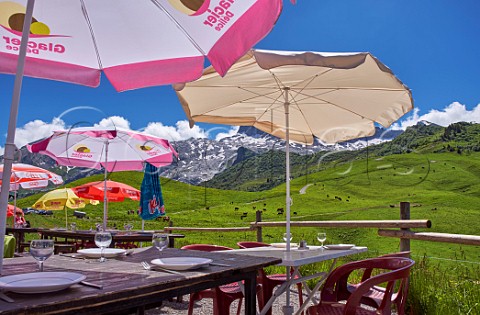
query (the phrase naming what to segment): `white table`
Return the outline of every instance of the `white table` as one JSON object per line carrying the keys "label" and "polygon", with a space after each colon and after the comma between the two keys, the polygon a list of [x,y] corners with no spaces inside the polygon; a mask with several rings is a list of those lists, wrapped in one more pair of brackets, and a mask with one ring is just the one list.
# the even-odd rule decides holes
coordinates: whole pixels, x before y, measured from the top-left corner
{"label": "white table", "polygon": [[[272,257],[282,259],[282,261],[279,265],[287,267],[287,277],[288,281],[279,286],[265,306],[261,311],[259,315],[264,315],[272,305],[275,299],[283,293],[287,292],[287,304],[284,308],[284,314],[293,314],[293,308],[290,304],[289,299],[289,290],[290,286],[302,282],[303,286],[308,294],[307,298],[299,308],[295,314],[299,314],[307,307],[310,302],[316,304],[320,301],[314,297],[318,291],[330,272],[332,271],[338,258],[368,251],[366,247],[354,247],[350,249],[337,250],[323,249],[319,246],[311,246],[307,249],[299,249],[295,247],[291,248],[290,252],[287,252],[285,248],[272,247],[259,247],[234,250],[228,251],[231,253],[264,257]],[[299,270],[300,266],[308,264],[321,262],[331,260],[333,261],[328,271],[319,272],[308,276],[302,276]],[[305,282],[315,278],[319,278],[316,285],[311,291]],[[292,274],[288,279],[290,272],[290,267],[294,270]]]}

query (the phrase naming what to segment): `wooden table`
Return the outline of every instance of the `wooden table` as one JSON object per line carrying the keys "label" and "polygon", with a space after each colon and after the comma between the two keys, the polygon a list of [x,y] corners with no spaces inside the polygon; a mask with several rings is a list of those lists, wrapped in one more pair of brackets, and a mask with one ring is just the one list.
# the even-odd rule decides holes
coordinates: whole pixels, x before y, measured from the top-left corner
{"label": "wooden table", "polygon": [[[237,254],[248,255],[258,257],[274,257],[282,260],[279,264],[286,267],[288,273],[292,267],[294,270],[289,280],[283,284],[276,290],[274,294],[266,303],[260,314],[263,315],[270,309],[275,299],[282,294],[287,292],[287,305],[284,309],[285,314],[293,314],[293,308],[289,304],[289,287],[301,282],[307,293],[307,297],[304,302],[294,314],[301,314],[310,302],[318,303],[315,297],[321,286],[328,275],[333,269],[338,258],[368,251],[366,247],[354,247],[350,249],[334,250],[329,250],[321,248],[321,246],[311,246],[307,249],[292,248],[289,253],[283,248],[272,247],[260,247],[234,250],[229,252]],[[321,262],[332,260],[332,262],[328,271],[322,271],[306,276],[300,274],[299,267],[303,265]],[[306,282],[311,279],[317,279],[317,285],[310,290]]]}
{"label": "wooden table", "polygon": [[[38,232],[41,234],[42,238],[47,238],[51,239],[56,238],[64,238],[66,241],[71,240],[78,240],[86,242],[94,242],[95,231],[86,230],[82,230],[72,231],[64,229],[38,229]],[[132,231],[128,232],[124,231],[110,231],[112,234],[112,242],[111,247],[115,247],[115,243],[130,242],[151,242],[153,232],[145,231],[144,232],[138,231]],[[186,237],[182,234],[169,234],[169,247],[174,248],[176,238],[182,238]]]}
{"label": "wooden table", "polygon": [[[280,258],[241,256],[227,253],[211,252],[189,251],[177,249],[166,249],[160,253],[154,248],[136,249],[135,254],[116,259],[110,259],[104,263],[99,263],[94,260],[87,260],[55,255],[48,259],[44,265],[45,271],[63,271],[78,272],[87,276],[86,281],[103,285],[102,290],[77,284],[65,290],[53,293],[37,294],[22,294],[7,292],[6,294],[15,300],[15,303],[8,303],[0,300],[0,314],[38,313],[59,314],[126,314],[134,312],[141,313],[144,308],[152,307],[169,298],[202,290],[237,281],[244,281],[245,291],[245,314],[252,315],[256,313],[256,279],[257,271],[267,266],[281,263]],[[215,262],[229,265],[229,267],[211,265],[200,269],[173,274],[157,271],[144,270],[139,262],[162,257],[177,257],[180,256],[211,258]],[[22,257],[3,260],[3,276],[37,271],[37,266],[32,257]]]}

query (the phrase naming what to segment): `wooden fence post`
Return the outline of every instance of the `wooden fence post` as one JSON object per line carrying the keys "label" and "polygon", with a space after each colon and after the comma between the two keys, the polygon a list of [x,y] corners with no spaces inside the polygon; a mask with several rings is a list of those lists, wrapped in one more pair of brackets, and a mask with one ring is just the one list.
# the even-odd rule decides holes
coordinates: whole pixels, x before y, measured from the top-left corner
{"label": "wooden fence post", "polygon": [[[261,225],[256,227],[257,237],[257,242],[263,242],[262,229]],[[262,220],[262,211],[258,210],[256,212],[256,223],[261,222]]]}
{"label": "wooden fence post", "polygon": [[[410,203],[408,202],[400,202],[400,219],[403,220],[410,220]],[[410,251],[410,239],[408,238],[400,238],[400,251]],[[408,228],[403,228],[400,230],[406,231],[410,231],[410,229]]]}

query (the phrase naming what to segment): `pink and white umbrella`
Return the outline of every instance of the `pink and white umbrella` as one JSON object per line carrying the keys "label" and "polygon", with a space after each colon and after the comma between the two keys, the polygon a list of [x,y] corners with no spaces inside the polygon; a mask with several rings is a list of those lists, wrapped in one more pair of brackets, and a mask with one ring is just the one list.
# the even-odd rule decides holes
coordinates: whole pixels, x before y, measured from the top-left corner
{"label": "pink and white umbrella", "polygon": [[281,11],[282,0],[197,0],[193,1],[171,0],[36,0],[34,9],[32,0],[12,0],[0,2],[0,72],[15,74],[17,69],[17,56],[20,50],[21,38],[28,5],[32,6],[33,16],[26,29],[30,30],[26,54],[25,75],[97,87],[100,82],[100,75],[102,71],[118,91],[196,80],[202,75],[205,55],[220,74],[224,75],[233,63],[242,56],[271,30]]}
{"label": "pink and white umbrella", "polygon": [[[9,119],[5,151],[6,179],[14,156],[15,130],[23,75],[98,87],[102,70],[118,91],[196,80],[202,74],[205,55],[220,74],[224,75],[234,62],[259,41],[272,29],[282,9],[282,0],[197,0],[193,1],[173,0],[36,0],[13,0],[0,2],[0,73],[16,74]],[[5,190],[0,196],[0,231],[5,229],[5,214],[8,196]],[[2,269],[3,247],[0,247],[0,273]],[[4,233],[0,232],[0,245],[4,238]]]}
{"label": "pink and white umbrella", "polygon": [[[67,131],[55,131],[53,135],[27,146],[28,150],[33,153],[39,153],[50,156],[61,165],[105,169],[104,191],[107,191],[107,172],[133,170],[142,170],[145,162],[149,163],[158,167],[169,165],[173,160],[173,155],[178,156],[178,154],[167,140],[131,130],[118,129],[75,128]],[[103,228],[106,229],[108,206],[108,199],[105,193],[104,198],[104,213]]]}
{"label": "pink and white umbrella", "polygon": [[[12,168],[10,179],[10,185],[9,190],[14,192],[14,207],[16,207],[16,193],[19,188],[28,189],[42,188],[46,187],[51,183],[55,185],[63,184],[63,180],[61,176],[49,171],[42,168],[31,165],[20,163],[13,163]],[[4,165],[0,165],[0,190],[1,192],[3,172]]]}
{"label": "pink and white umbrella", "polygon": [[[20,187],[24,189],[28,189],[43,188],[48,186],[49,182],[53,184],[58,185],[63,184],[63,180],[61,176],[49,171],[42,168],[31,165],[20,163],[13,163],[12,168],[10,179],[10,191],[17,191]],[[0,177],[3,175],[3,165],[0,165]],[[0,186],[2,183],[2,179],[0,178]]]}

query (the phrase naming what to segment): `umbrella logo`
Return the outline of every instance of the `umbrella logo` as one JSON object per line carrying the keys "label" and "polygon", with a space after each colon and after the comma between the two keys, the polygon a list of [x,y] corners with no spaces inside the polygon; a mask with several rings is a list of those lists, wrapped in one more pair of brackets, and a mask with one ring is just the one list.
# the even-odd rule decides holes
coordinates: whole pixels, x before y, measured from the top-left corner
{"label": "umbrella logo", "polygon": [[[18,37],[22,34],[26,8],[19,4],[9,1],[0,2],[0,26],[9,31],[16,36],[11,37],[7,36],[2,36],[2,44],[4,44],[6,50],[15,51],[19,51],[21,41]],[[43,42],[37,41],[38,39],[56,37],[66,37],[62,35],[51,35],[50,29],[48,25],[38,20],[32,16],[32,20],[30,26],[30,40],[27,45],[27,52],[33,54],[37,55],[41,52],[65,53],[65,47],[60,44],[52,42]]]}
{"label": "umbrella logo", "polygon": [[79,158],[92,158],[93,156],[90,149],[85,145],[81,144],[78,145],[73,148],[74,152],[72,152],[72,157]]}
{"label": "umbrella logo", "polygon": [[74,152],[83,153],[89,153],[91,152],[89,148],[88,147],[83,145],[81,145],[77,146],[74,150],[76,151]]}
{"label": "umbrella logo", "polygon": [[146,145],[137,145],[138,148],[142,151],[149,151],[153,149],[153,147]]}
{"label": "umbrella logo", "polygon": [[181,12],[187,15],[192,16],[197,16],[201,15],[205,13],[206,17],[202,24],[217,31],[221,31],[234,17],[235,15],[232,11],[231,7],[235,4],[235,0],[220,0],[217,5],[210,9],[210,0],[199,0],[195,1],[187,0],[168,0],[172,7]]}
{"label": "umbrella logo", "polygon": [[[14,32],[21,33],[23,29],[23,25],[24,21],[26,8],[23,6],[13,2],[8,1],[0,3],[0,24]],[[39,21],[33,16],[30,27],[30,34],[34,36],[37,35],[50,35],[50,30],[48,26],[44,23]]]}
{"label": "umbrella logo", "polygon": [[195,1],[187,0],[168,0],[171,5],[177,10],[185,14],[192,16],[201,14],[205,12],[209,6],[210,2],[210,0],[199,0]]}

